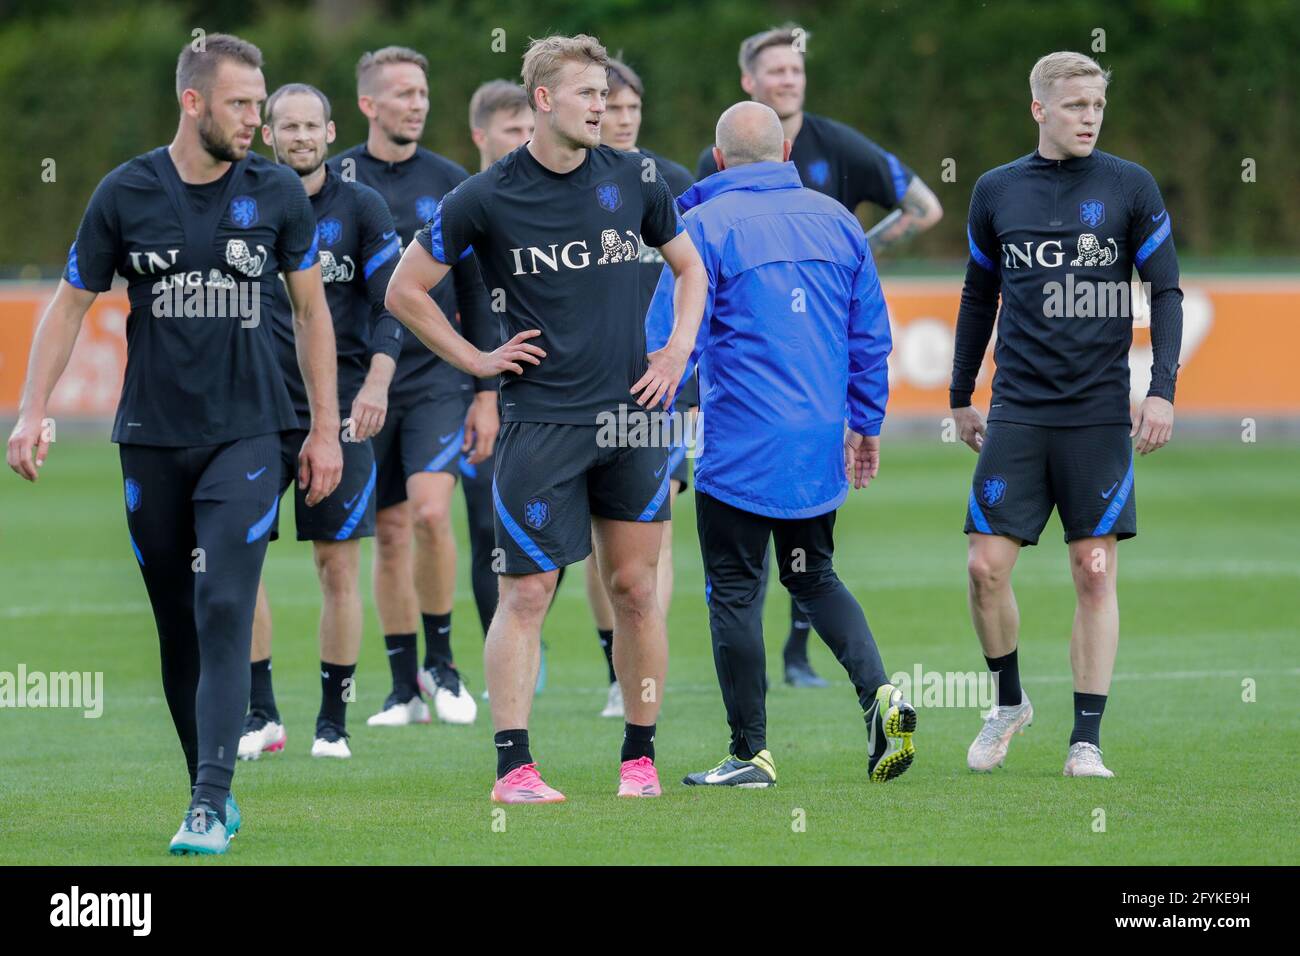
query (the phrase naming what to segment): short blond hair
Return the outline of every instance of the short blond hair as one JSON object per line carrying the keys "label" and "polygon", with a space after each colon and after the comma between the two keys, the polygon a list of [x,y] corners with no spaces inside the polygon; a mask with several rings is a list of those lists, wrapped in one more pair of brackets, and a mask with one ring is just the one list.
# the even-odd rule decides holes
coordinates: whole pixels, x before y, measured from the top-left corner
{"label": "short blond hair", "polygon": [[428,59],[414,49],[398,46],[389,46],[362,54],[356,66],[357,86],[358,94],[373,95],[376,79],[383,66],[391,64],[408,63],[418,66],[427,77],[428,71]]}
{"label": "short blond hair", "polygon": [[536,111],[535,93],[542,86],[552,88],[558,80],[563,66],[567,62],[587,63],[597,65],[608,71],[610,61],[606,50],[598,39],[583,33],[572,37],[552,36],[532,40],[524,54],[521,75],[530,107]]}
{"label": "short blond hair", "polygon": [[1038,60],[1031,71],[1029,78],[1031,93],[1034,99],[1042,102],[1054,81],[1084,76],[1093,76],[1100,77],[1105,85],[1110,81],[1111,72],[1103,69],[1097,61],[1086,55],[1080,53],[1067,51],[1059,51],[1045,55]]}

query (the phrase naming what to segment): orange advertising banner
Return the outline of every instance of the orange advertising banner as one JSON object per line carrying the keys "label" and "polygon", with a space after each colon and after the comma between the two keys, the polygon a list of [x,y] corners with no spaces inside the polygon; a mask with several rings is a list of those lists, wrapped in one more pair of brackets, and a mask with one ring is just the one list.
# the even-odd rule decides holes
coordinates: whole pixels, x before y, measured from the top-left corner
{"label": "orange advertising banner", "polygon": [[[1184,334],[1176,405],[1181,414],[1300,416],[1300,375],[1295,374],[1295,356],[1300,354],[1300,277],[1184,276]],[[893,326],[894,350],[890,360],[890,415],[944,415],[946,411],[960,279],[884,279],[883,284]],[[97,298],[84,324],[69,365],[51,399],[49,414],[110,417],[116,408],[125,361],[126,294],[116,289]],[[0,415],[16,412],[33,334],[40,315],[55,288],[53,283],[0,285]],[[1138,306],[1131,361],[1134,400],[1146,395],[1151,358],[1147,316]],[[981,373],[974,403],[986,409],[993,368],[990,354]]]}

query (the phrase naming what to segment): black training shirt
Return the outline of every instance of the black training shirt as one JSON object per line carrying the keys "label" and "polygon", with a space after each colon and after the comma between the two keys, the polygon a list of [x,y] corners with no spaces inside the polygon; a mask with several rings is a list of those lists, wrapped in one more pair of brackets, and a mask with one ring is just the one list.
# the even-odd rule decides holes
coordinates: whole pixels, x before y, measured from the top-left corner
{"label": "black training shirt", "polygon": [[[376,190],[386,201],[404,248],[434,213],[441,197],[467,178],[465,169],[453,162],[420,146],[407,161],[390,162],[374,158],[363,143],[328,159],[328,163],[346,179],[352,178]],[[482,380],[475,387],[474,380],[430,351],[415,335],[403,328],[402,349],[390,391],[390,405],[402,407],[428,397],[493,387],[492,381]],[[482,351],[490,351],[500,345],[498,324],[488,308],[487,294],[477,267],[472,258],[457,264],[451,275],[429,293],[454,326],[460,318],[462,334]]]}
{"label": "black training shirt", "polygon": [[967,407],[997,314],[996,370],[988,419],[1056,426],[1129,423],[1129,355],[1137,300],[1130,287],[1133,269],[1150,288],[1150,321],[1154,359],[1149,393],[1173,401],[1181,340],[1182,296],[1169,216],[1152,174],[1138,165],[1095,149],[1088,157],[1049,161],[1036,152],[983,174],[973,187],[968,224],[970,254],[958,317],[950,405]]}
{"label": "black training shirt", "polygon": [[[351,406],[368,372],[371,356],[378,351],[396,360],[401,349],[403,327],[384,307],[386,288],[400,256],[400,243],[386,204],[376,191],[358,182],[345,182],[327,166],[325,183],[310,199],[316,222],[317,242],[326,296],[335,331],[338,397],[341,419],[350,415]],[[276,305],[273,324],[280,364],[300,427],[307,428],[311,423],[306,391],[297,359],[291,302],[283,282],[276,287]]]}
{"label": "black training shirt", "polygon": [[211,184],[187,185],[180,178],[165,146],[121,164],[103,179],[91,197],[62,277],[75,287],[94,292],[108,291],[115,272],[127,279],[130,310],[127,322],[127,364],[112,436],[115,442],[170,447],[201,446],[295,428],[298,424],[276,360],[271,320],[279,272],[313,268],[317,263],[315,219],[301,181],[293,171],[254,154],[232,165],[224,176]]}
{"label": "black training shirt", "polygon": [[587,150],[581,166],[566,174],[556,173],[542,166],[524,145],[460,185],[444,198],[430,222],[416,238],[438,262],[457,263],[474,251],[489,287],[502,293],[505,338],[533,328],[543,333],[533,341],[549,353],[539,366],[525,364],[522,376],[504,375],[501,386],[502,420],[598,425],[597,415],[635,401],[629,389],[646,371],[645,303],[641,293],[640,241],[656,247],[666,244],[683,228],[668,186],[662,177],[642,177],[641,156],[602,146]]}

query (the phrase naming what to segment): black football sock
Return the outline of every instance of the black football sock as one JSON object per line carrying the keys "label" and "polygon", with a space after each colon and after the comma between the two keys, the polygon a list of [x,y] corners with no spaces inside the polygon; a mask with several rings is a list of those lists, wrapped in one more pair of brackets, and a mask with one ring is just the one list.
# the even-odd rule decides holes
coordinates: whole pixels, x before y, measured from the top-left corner
{"label": "black football sock", "polygon": [[199,784],[193,790],[190,808],[193,809],[205,803],[205,812],[215,811],[218,818],[224,825],[226,821],[226,798],[230,789],[225,789],[209,784]]}
{"label": "black football sock", "polygon": [[1099,748],[1100,726],[1108,696],[1074,692],[1074,725],[1070,740],[1071,745],[1077,742],[1087,742]]}
{"label": "black football sock", "polygon": [[612,655],[613,633],[612,629],[608,630],[598,629],[598,638],[605,656],[607,663],[609,683],[613,683],[617,680],[614,668]]}
{"label": "black football sock", "polygon": [[746,761],[752,760],[755,755],[755,753],[749,746],[746,740],[742,737],[737,741],[732,755],[739,760]]}
{"label": "black football sock", "polygon": [[275,722],[281,722],[273,692],[271,666],[271,657],[262,660],[250,662],[251,673],[250,710],[259,711]]}
{"label": "black football sock", "polygon": [[392,679],[392,692],[402,701],[408,701],[418,693],[417,674],[417,639],[414,633],[384,635],[385,642]]}
{"label": "black football sock", "polygon": [[1018,648],[1004,656],[995,658],[985,657],[989,671],[993,673],[997,681],[998,697],[998,705],[1013,707],[1022,703],[1022,691],[1018,666]]}
{"label": "black football sock", "polygon": [[441,664],[452,665],[451,638],[451,611],[444,614],[422,614],[426,643],[426,650],[424,658],[424,668],[429,669]]}
{"label": "black football sock", "polygon": [[652,724],[647,726],[625,723],[625,733],[621,753],[621,761],[637,760],[642,757],[647,757],[653,761],[655,756],[654,740],[656,725]]}
{"label": "black football sock", "polygon": [[811,625],[807,617],[798,606],[797,602],[791,599],[791,616],[790,629],[783,650],[783,659],[785,664],[807,662],[807,653],[808,637]]}
{"label": "black football sock", "polygon": [[329,721],[341,729],[345,728],[347,702],[349,698],[355,699],[354,684],[356,664],[348,665],[334,664],[321,660],[321,703],[317,718],[318,724],[322,721]]}
{"label": "black football sock", "polygon": [[498,731],[493,737],[497,755],[497,778],[500,779],[513,770],[517,768],[534,762],[529,749],[529,735],[526,729]]}

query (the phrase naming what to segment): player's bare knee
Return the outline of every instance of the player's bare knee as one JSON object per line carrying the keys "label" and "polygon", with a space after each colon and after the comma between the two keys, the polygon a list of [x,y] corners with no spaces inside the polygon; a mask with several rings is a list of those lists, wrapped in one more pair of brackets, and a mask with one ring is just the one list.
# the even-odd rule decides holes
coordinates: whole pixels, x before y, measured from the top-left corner
{"label": "player's bare knee", "polygon": [[968,574],[972,591],[977,595],[988,595],[1000,592],[1009,582],[1011,568],[1003,566],[986,554],[973,550],[968,558]]}
{"label": "player's bare knee", "polygon": [[554,588],[554,582],[541,575],[522,575],[508,579],[501,577],[500,602],[509,614],[517,618],[540,621],[548,609]]}
{"label": "player's bare knee", "polygon": [[359,587],[357,562],[354,554],[350,554],[342,548],[327,548],[316,549],[315,557],[322,594],[326,597],[346,596],[357,591]]}
{"label": "player's bare knee", "polygon": [[378,560],[385,560],[388,554],[410,546],[411,530],[405,509],[392,508],[378,511],[376,517],[375,541]]}
{"label": "player's bare knee", "polygon": [[623,613],[648,614],[653,610],[657,595],[655,573],[638,568],[634,570],[615,570],[609,577],[609,594],[615,609]]}
{"label": "player's bare knee", "polygon": [[1116,578],[1112,564],[1107,555],[1102,549],[1098,548],[1096,555],[1077,551],[1071,553],[1072,572],[1076,593],[1080,603],[1093,605],[1106,603],[1114,599],[1116,592]]}
{"label": "player's bare knee", "polygon": [[425,539],[435,539],[451,534],[450,509],[450,502],[441,498],[430,498],[417,503],[414,509],[413,523],[416,534]]}

